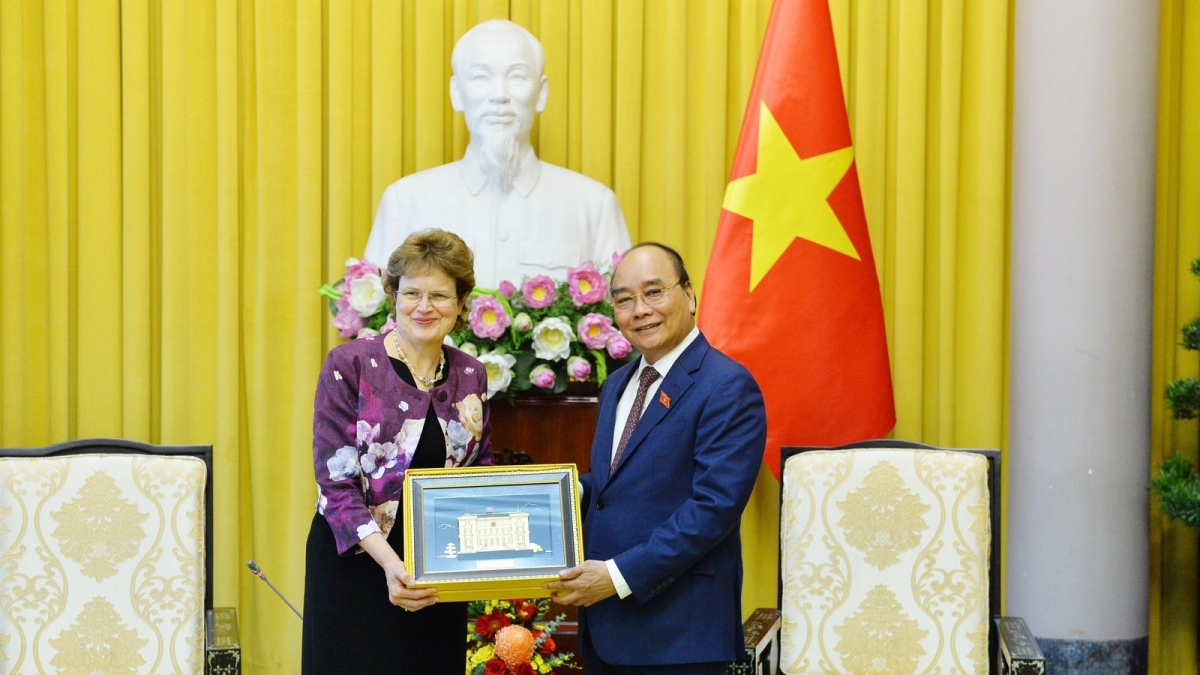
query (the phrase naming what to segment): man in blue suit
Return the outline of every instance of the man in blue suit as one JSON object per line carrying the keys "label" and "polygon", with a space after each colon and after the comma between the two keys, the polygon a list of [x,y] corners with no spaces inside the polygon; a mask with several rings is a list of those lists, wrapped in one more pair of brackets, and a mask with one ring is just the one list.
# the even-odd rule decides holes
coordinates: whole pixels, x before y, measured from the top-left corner
{"label": "man in blue suit", "polygon": [[[765,410],[760,389],[747,369],[709,345],[695,325],[696,297],[680,255],[667,246],[643,242],[629,251],[613,273],[612,290],[617,327],[643,357],[613,373],[603,388],[591,455],[591,473],[583,477],[585,563],[560,573],[560,580],[546,584],[561,604],[580,605],[580,639],[587,674],[631,674],[722,673],[743,649],[740,606],[742,573],[739,522],[754,485],[763,456],[766,434]],[[747,325],[752,325],[753,307],[747,306]]]}

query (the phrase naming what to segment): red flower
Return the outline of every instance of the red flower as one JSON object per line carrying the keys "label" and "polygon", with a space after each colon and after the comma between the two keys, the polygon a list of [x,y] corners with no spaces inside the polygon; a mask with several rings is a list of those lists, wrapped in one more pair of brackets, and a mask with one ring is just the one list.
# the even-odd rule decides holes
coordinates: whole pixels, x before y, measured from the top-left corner
{"label": "red flower", "polygon": [[523,599],[513,600],[514,614],[518,620],[525,622],[533,620],[536,616],[538,612],[538,607],[536,603]]}
{"label": "red flower", "polygon": [[475,632],[485,639],[490,639],[499,630],[507,626],[511,625],[512,621],[497,608],[488,614],[478,617],[475,624]]}
{"label": "red flower", "polygon": [[499,658],[492,658],[486,662],[484,673],[484,675],[508,675],[508,670],[507,666],[503,660]]}
{"label": "red flower", "polygon": [[530,663],[519,663],[512,671],[513,675],[537,675]]}

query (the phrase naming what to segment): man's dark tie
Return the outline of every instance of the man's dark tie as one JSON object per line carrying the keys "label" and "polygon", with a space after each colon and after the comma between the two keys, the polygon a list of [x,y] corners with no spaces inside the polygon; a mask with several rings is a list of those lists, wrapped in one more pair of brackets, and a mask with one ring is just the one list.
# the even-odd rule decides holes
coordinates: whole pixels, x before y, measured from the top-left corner
{"label": "man's dark tie", "polygon": [[610,472],[617,464],[620,459],[641,416],[647,392],[649,388],[660,376],[659,372],[651,366],[647,366],[640,375],[638,390],[632,407],[627,418],[618,446],[610,467]]}

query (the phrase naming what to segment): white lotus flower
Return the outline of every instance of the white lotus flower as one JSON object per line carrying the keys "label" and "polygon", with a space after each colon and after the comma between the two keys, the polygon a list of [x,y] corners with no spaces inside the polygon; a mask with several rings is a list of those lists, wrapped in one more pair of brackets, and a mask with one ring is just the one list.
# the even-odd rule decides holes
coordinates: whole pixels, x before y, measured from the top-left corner
{"label": "white lotus flower", "polygon": [[478,356],[479,361],[485,365],[488,379],[488,399],[492,398],[496,393],[507,390],[512,380],[516,359],[511,354],[490,352]]}
{"label": "white lotus flower", "polygon": [[558,317],[549,317],[538,323],[533,330],[533,344],[536,358],[544,360],[553,361],[565,359],[570,355],[570,343],[576,339],[571,326],[566,320]]}
{"label": "white lotus flower", "polygon": [[373,316],[378,310],[380,305],[386,297],[380,277],[373,274],[351,281],[348,301],[351,308],[361,316],[365,318]]}

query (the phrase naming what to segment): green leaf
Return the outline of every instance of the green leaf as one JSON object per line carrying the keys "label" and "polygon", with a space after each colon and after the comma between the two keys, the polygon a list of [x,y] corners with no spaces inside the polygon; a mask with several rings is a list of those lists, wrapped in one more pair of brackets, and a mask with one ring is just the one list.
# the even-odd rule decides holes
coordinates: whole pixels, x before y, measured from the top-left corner
{"label": "green leaf", "polygon": [[556,394],[560,394],[566,391],[569,379],[564,366],[561,361],[559,365],[551,365],[555,373],[555,383],[550,392]]}
{"label": "green leaf", "polygon": [[533,354],[529,352],[522,351],[514,354],[516,362],[513,368],[513,379],[509,389],[517,392],[526,391],[532,388],[532,383],[530,381],[530,373],[534,366],[536,360]]}
{"label": "green leaf", "polygon": [[608,374],[607,361],[607,355],[603,352],[594,349],[589,350],[595,364],[595,375],[598,385],[602,385],[607,378]]}
{"label": "green leaf", "polygon": [[334,285],[324,284],[317,289],[319,295],[328,299],[328,306],[331,315],[336,316],[338,310],[335,302],[346,293],[338,288],[344,283],[344,279],[339,279]]}
{"label": "green leaf", "polygon": [[338,288],[343,285],[345,279],[340,279],[332,285],[328,284],[321,285],[318,289],[318,294],[331,300],[337,300],[346,293]]}
{"label": "green leaf", "polygon": [[509,337],[513,352],[520,350],[525,342],[531,339],[531,332],[520,332],[509,329],[508,331]]}

